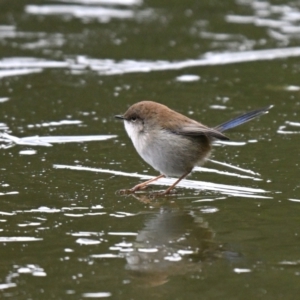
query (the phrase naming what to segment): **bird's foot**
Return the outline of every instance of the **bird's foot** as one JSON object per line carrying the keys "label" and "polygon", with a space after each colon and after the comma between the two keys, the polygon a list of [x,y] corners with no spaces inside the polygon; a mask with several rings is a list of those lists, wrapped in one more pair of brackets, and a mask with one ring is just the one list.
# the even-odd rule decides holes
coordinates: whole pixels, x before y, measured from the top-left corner
{"label": "bird's foot", "polygon": [[136,186],[130,189],[122,189],[117,191],[116,193],[119,195],[128,195],[136,193],[137,191],[141,191],[146,189],[150,187],[146,185],[144,186]]}

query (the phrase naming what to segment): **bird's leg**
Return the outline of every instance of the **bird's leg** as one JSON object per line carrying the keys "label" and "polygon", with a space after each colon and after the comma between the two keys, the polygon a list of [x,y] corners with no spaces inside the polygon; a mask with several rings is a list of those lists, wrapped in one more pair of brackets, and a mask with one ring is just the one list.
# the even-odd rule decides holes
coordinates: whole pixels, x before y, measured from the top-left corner
{"label": "bird's leg", "polygon": [[183,175],[176,181],[175,182],[174,184],[169,187],[169,188],[164,191],[165,192],[160,193],[160,195],[165,195],[169,194],[172,189],[183,179],[190,173],[190,171],[188,172]]}
{"label": "bird's leg", "polygon": [[148,184],[157,180],[166,176],[162,174],[158,176],[149,180],[139,184],[130,189],[129,191],[133,193],[136,191],[144,189]]}

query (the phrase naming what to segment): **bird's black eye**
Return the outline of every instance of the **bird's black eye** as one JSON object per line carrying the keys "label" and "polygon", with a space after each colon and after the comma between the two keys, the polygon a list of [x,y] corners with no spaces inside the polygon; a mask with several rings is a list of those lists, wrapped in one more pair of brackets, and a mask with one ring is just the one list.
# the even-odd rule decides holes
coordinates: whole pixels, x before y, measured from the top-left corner
{"label": "bird's black eye", "polygon": [[131,117],[130,121],[131,120],[133,122],[134,122],[138,119],[136,118],[138,117],[135,116]]}

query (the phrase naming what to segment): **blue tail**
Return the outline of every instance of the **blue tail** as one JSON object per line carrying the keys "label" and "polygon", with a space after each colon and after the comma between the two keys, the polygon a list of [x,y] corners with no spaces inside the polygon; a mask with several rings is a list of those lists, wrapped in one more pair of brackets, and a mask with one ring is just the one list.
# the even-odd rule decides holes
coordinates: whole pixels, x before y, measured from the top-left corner
{"label": "blue tail", "polygon": [[272,108],[274,106],[272,105],[257,110],[251,111],[233,119],[215,127],[214,129],[220,132],[222,132],[231,128],[233,128],[249,121],[264,114],[268,113],[268,110]]}

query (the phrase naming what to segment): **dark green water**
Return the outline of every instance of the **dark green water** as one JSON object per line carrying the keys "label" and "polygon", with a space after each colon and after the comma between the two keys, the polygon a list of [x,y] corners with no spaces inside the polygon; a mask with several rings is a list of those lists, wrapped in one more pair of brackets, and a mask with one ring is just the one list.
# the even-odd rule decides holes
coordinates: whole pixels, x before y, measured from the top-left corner
{"label": "dark green water", "polygon": [[[299,78],[300,68],[300,6],[298,1],[110,1],[32,1],[3,0],[0,4],[0,162],[1,176],[0,202],[0,297],[15,299],[72,299],[95,298],[130,299],[296,299],[299,293],[300,267],[300,186],[299,182],[300,88]],[[249,110],[273,104],[270,114],[227,132],[233,143],[216,145],[211,159],[201,171],[197,170],[177,188],[177,196],[153,199],[151,191],[134,196],[119,196],[116,191],[134,186],[148,176],[156,176],[156,172],[139,157],[126,134],[122,123],[114,119],[114,115],[122,113],[132,104],[145,99],[160,102],[209,126],[214,126]],[[152,186],[153,190],[166,188],[173,180],[169,179]]]}

